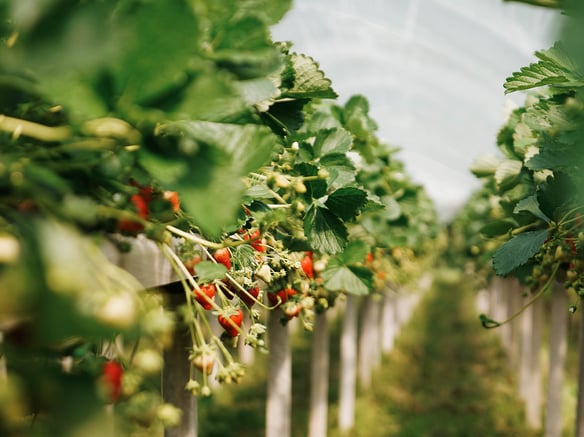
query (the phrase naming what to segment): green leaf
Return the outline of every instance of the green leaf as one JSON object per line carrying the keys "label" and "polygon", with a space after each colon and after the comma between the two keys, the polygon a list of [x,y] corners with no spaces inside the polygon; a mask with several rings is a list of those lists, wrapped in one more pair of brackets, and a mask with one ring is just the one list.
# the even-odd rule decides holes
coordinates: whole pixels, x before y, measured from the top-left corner
{"label": "green leaf", "polygon": [[540,61],[521,68],[519,72],[515,72],[511,77],[507,78],[504,84],[505,93],[509,93],[548,85],[567,87],[578,87],[584,85],[584,78],[577,74],[578,69],[558,42],[553,47],[546,51],[539,51],[534,54]]}
{"label": "green leaf", "polygon": [[506,219],[502,219],[492,222],[488,223],[480,228],[480,234],[486,237],[490,238],[504,235],[517,226],[517,224],[514,220]]}
{"label": "green leaf", "polygon": [[222,264],[209,261],[202,261],[196,265],[196,272],[198,280],[203,283],[224,278],[227,272],[227,268]]}
{"label": "green leaf", "polygon": [[384,216],[387,220],[392,221],[396,220],[402,215],[402,210],[399,202],[392,196],[384,196],[380,199],[385,208],[384,211]]}
{"label": "green leaf", "polygon": [[328,98],[333,99],[337,97],[336,93],[332,88],[332,83],[319,68],[318,63],[312,58],[306,55],[293,53],[289,55],[293,68],[295,72],[294,83],[291,89],[287,90],[283,93],[283,97],[304,98]]}
{"label": "green leaf", "polygon": [[546,182],[538,187],[537,196],[540,208],[545,215],[557,221],[570,210],[581,205],[581,199],[578,195],[578,187],[574,184],[574,180],[564,173],[555,171],[554,175],[547,178]]}
{"label": "green leaf", "polygon": [[563,5],[564,2],[560,0],[502,0],[508,2],[514,2],[523,3],[535,6],[556,9],[560,9]]}
{"label": "green leaf", "polygon": [[310,133],[315,134],[322,130],[326,130],[339,129],[344,128],[342,124],[337,118],[332,115],[332,109],[329,101],[312,101],[310,106],[311,114],[307,119],[303,131]]}
{"label": "green leaf", "polygon": [[371,137],[378,127],[374,120],[369,117],[369,104],[366,98],[360,95],[354,95],[346,102],[344,109],[344,118],[346,127],[359,139],[365,141]]}
{"label": "green leaf", "polygon": [[329,195],[325,203],[329,210],[334,214],[346,221],[355,218],[360,212],[367,202],[367,194],[364,190],[354,187],[344,187],[338,189]]}
{"label": "green leaf", "polygon": [[187,174],[189,170],[189,163],[179,157],[174,157],[152,153],[149,149],[141,148],[139,151],[139,160],[141,164],[150,174],[155,175],[158,181],[164,186],[170,187]]}
{"label": "green leaf", "polygon": [[356,240],[350,242],[341,254],[337,255],[337,258],[347,265],[362,263],[365,259],[367,255],[371,250],[370,246],[364,242],[360,240]]}
{"label": "green leaf", "polygon": [[256,107],[261,112],[267,111],[275,98],[279,96],[280,92],[278,88],[273,81],[268,78],[261,77],[259,78],[236,82],[236,86],[247,105]]}
{"label": "green leaf", "polygon": [[328,209],[312,204],[307,211],[304,220],[304,232],[311,246],[315,250],[330,254],[335,254],[340,252],[346,247],[348,234],[346,227],[340,219]]}
{"label": "green leaf", "polygon": [[59,74],[74,69],[81,69],[87,71],[103,66],[108,59],[117,55],[124,46],[122,42],[128,35],[125,28],[114,26],[110,18],[112,11],[112,2],[80,2],[68,0],[46,0],[41,2],[36,0],[12,0],[8,18],[3,16],[3,22],[12,22],[14,29],[18,34],[18,43],[11,47],[3,43],[0,47],[0,56],[3,60],[3,67],[21,68],[36,72],[42,80],[47,73]]}
{"label": "green leaf", "polygon": [[496,274],[502,276],[506,275],[525,263],[536,254],[537,254],[548,237],[548,230],[542,230],[525,232],[516,236],[497,249],[493,257],[493,264]]}
{"label": "green leaf", "polygon": [[342,252],[334,257],[344,264],[349,265],[362,263],[366,256],[371,251],[371,247],[363,241],[359,240],[352,240]]}
{"label": "green leaf", "polygon": [[541,211],[538,200],[536,195],[532,195],[519,201],[514,208],[513,213],[516,214],[525,211],[530,213],[536,217],[548,223],[552,220]]}
{"label": "green leaf", "polygon": [[40,85],[45,96],[51,101],[63,106],[71,115],[73,119],[88,119],[106,116],[108,113],[107,103],[103,97],[99,95],[92,83],[79,75],[75,70],[69,70],[64,72],[58,76],[53,76],[54,73],[44,75]]}
{"label": "green leaf", "polygon": [[314,154],[319,157],[329,154],[344,154],[350,149],[352,142],[352,138],[349,132],[343,129],[334,129],[330,130],[320,130],[315,138],[314,147]]}
{"label": "green leaf", "polygon": [[186,71],[190,60],[194,57],[199,41],[199,24],[190,6],[183,0],[170,3],[157,1],[137,3],[129,10],[113,15],[118,28],[127,28],[128,37],[123,41],[124,55],[113,61],[111,67],[116,87],[121,94],[120,99],[132,103],[143,104],[158,98],[170,89],[184,84]]}
{"label": "green leaf", "polygon": [[[179,120],[190,119],[220,122],[230,120],[239,114],[249,110],[237,82],[227,73],[211,69],[200,71],[185,88],[177,95],[168,97],[165,102],[156,102],[156,107],[166,111],[172,119]],[[199,102],[205,102],[204,106]]]}
{"label": "green leaf", "polygon": [[356,170],[352,161],[344,154],[329,154],[322,157],[319,162],[329,173],[329,176],[327,182],[329,186],[344,186],[355,182],[356,174]]}
{"label": "green leaf", "polygon": [[292,134],[302,127],[305,117],[303,110],[307,100],[297,99],[299,100],[291,100],[277,101],[271,105],[267,112],[260,114],[262,120],[276,132],[282,135],[287,134]]}
{"label": "green leaf", "polygon": [[229,155],[231,167],[241,175],[245,175],[249,172],[257,169],[266,163],[279,140],[269,129],[264,126],[252,124],[243,125],[200,121],[185,121],[183,122],[172,122],[161,126],[158,131],[161,134],[168,132],[180,132],[198,143],[204,143],[215,147]]}
{"label": "green leaf", "polygon": [[521,161],[513,160],[503,160],[498,166],[495,173],[495,181],[500,191],[504,191],[509,189],[516,185],[519,180],[520,173],[523,166]]}
{"label": "green leaf", "polygon": [[331,259],[326,268],[321,274],[323,278],[325,288],[332,291],[343,291],[350,294],[357,295],[368,295],[373,285],[372,275],[370,271],[366,269],[353,266],[348,266],[335,259]]}
{"label": "green leaf", "polygon": [[292,0],[281,0],[277,1],[269,0],[246,0],[244,1],[240,1],[240,8],[244,8],[254,13],[259,13],[265,20],[269,24],[273,25],[280,21],[292,6]]}
{"label": "green leaf", "polygon": [[[71,191],[70,182],[57,172],[51,169],[52,168],[32,162],[24,165],[21,171],[24,177],[24,183],[29,184],[31,189],[37,187],[37,189],[43,193],[43,196],[49,197],[50,196],[54,199],[59,199],[63,196]],[[34,194],[38,195],[41,193],[36,193]]]}
{"label": "green leaf", "polygon": [[[217,236],[225,226],[232,225],[237,216],[245,190],[242,177],[264,165],[270,157],[273,149],[278,142],[278,138],[265,126],[253,125],[241,125],[195,121],[183,121],[164,124],[157,129],[157,135],[162,138],[178,139],[184,143],[181,147],[189,159],[181,158],[189,165],[176,181],[169,185],[169,189],[175,189],[179,192],[181,203],[205,233]],[[156,170],[155,166],[150,165],[149,170]],[[155,178],[164,175],[154,173]]]}
{"label": "green leaf", "polygon": [[248,188],[244,195],[250,199],[272,199],[274,196],[273,191],[268,188],[267,185],[261,184],[257,184],[259,185],[254,185]]}
{"label": "green leaf", "polygon": [[[305,181],[305,186],[307,187],[307,191],[304,196],[310,201],[312,199],[317,199],[325,195],[328,187],[326,181],[319,178],[320,179]],[[308,163],[304,162],[296,165],[294,168],[300,175],[305,176],[316,176],[318,173],[318,169],[315,165]]]}
{"label": "green leaf", "polygon": [[256,14],[242,14],[240,10],[230,16],[219,7],[216,11],[218,14],[212,27],[208,43],[213,46],[209,55],[220,67],[226,69],[242,80],[267,76],[279,70],[283,63],[283,57],[281,53],[274,45],[271,39],[270,32],[264,20]]}
{"label": "green leaf", "polygon": [[526,163],[526,167],[531,170],[549,170],[566,172],[572,176],[577,176],[582,174],[582,165],[584,165],[584,160],[583,155],[579,149],[577,143],[565,143],[561,141],[562,137],[551,137],[546,134],[542,134],[540,140],[540,148],[538,153],[530,158]]}
{"label": "green leaf", "polygon": [[96,202],[88,197],[83,197],[69,194],[62,198],[62,204],[61,208],[64,215],[69,217],[86,225],[92,225],[95,223],[98,216],[98,210]]}
{"label": "green leaf", "polygon": [[477,177],[486,177],[494,175],[498,167],[501,163],[501,159],[489,154],[487,155],[483,155],[475,160],[471,165],[470,171]]}

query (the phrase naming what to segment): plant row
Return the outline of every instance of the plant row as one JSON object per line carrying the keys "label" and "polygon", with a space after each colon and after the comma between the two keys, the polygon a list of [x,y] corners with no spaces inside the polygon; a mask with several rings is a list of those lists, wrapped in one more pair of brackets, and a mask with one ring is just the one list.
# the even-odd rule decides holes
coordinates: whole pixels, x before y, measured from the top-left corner
{"label": "plant row", "polygon": [[[161,398],[158,377],[163,364],[162,352],[184,326],[193,343],[183,358],[192,364],[191,378],[183,384],[194,395],[210,395],[209,375],[223,383],[238,382],[246,370],[232,354],[238,341],[263,350],[267,311],[280,311],[282,323],[298,317],[309,330],[315,313],[333,306],[344,293],[365,295],[414,271],[415,259],[428,251],[437,232],[436,214],[424,190],[409,179],[394,150],[379,140],[365,97],[355,95],[341,105],[330,81],[311,57],[294,52],[291,44],[272,41],[269,29],[290,8],[289,2],[179,0],[171,2],[134,0],[94,2],[51,0],[34,6],[28,1],[5,1],[0,7],[3,18],[0,34],[0,151],[0,325],[6,382],[0,389],[0,429],[4,435],[67,435],[101,421],[104,403],[112,405],[118,431],[178,423],[181,412]],[[118,253],[131,253],[145,237],[163,258],[185,300],[177,308],[165,304],[164,283],[147,286],[107,257],[104,248],[113,246]],[[153,261],[144,256],[146,270]]]}
{"label": "plant row", "polygon": [[[482,187],[475,192],[454,223],[457,245],[476,261],[480,269],[492,269],[498,276],[513,276],[529,287],[536,298],[548,291],[554,281],[561,282],[572,296],[581,297],[584,293],[584,206],[582,145],[584,140],[584,70],[576,38],[582,16],[578,6],[567,2],[564,6],[567,17],[562,38],[550,49],[536,52],[537,61],[512,74],[504,83],[506,93],[527,91],[525,103],[511,111],[506,122],[497,135],[498,155],[479,158],[472,166],[472,172],[483,181]],[[486,318],[482,322],[487,325],[498,324]]]}

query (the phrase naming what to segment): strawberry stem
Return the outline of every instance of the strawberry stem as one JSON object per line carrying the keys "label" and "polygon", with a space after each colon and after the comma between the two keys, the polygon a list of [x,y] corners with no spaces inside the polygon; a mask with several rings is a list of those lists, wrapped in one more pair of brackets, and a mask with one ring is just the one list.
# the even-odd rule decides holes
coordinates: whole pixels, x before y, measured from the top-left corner
{"label": "strawberry stem", "polygon": [[51,142],[56,142],[63,141],[70,138],[72,135],[72,130],[69,126],[52,127],[29,121],[0,114],[0,130],[11,133],[14,139],[18,139],[22,135],[42,141]]}
{"label": "strawberry stem", "polygon": [[231,354],[226,348],[222,341],[219,338],[215,336],[213,339],[217,345],[228,364],[231,364],[235,362]]}
{"label": "strawberry stem", "polygon": [[202,246],[214,249],[219,249],[225,247],[225,245],[221,243],[215,243],[207,240],[203,238],[199,237],[192,233],[183,231],[171,225],[167,225],[166,228],[168,231],[174,234],[186,239]]}
{"label": "strawberry stem", "polygon": [[[175,270],[180,279],[184,286],[188,304],[191,309],[191,304],[190,295],[193,288],[200,294],[204,296],[207,300],[213,307],[216,311],[222,309],[216,304],[214,300],[209,299],[202,291],[199,286],[178,256],[166,243],[163,247],[165,249],[163,252],[167,258],[170,257],[172,261],[171,264],[173,267],[177,267],[181,271],[179,272]],[[191,289],[186,285],[185,280],[188,281],[191,286]]]}
{"label": "strawberry stem", "polygon": [[520,315],[531,305],[535,302],[549,289],[552,284],[557,272],[560,265],[561,264],[557,263],[554,268],[552,273],[546,282],[538,292],[518,311],[505,320],[501,322],[497,322],[493,320],[487,318],[483,315],[481,315],[481,319],[484,328],[490,329],[491,328],[499,327],[512,321]]}

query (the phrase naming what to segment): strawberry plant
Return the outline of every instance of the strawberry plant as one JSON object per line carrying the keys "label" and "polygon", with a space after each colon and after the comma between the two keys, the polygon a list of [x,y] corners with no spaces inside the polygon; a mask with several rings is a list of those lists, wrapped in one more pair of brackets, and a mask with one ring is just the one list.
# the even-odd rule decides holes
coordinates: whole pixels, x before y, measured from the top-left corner
{"label": "strawberry plant", "polygon": [[212,303],[212,299],[214,298],[216,291],[215,285],[211,284],[206,284],[204,285],[200,285],[198,290],[196,287],[193,291],[196,300],[205,310],[209,310],[213,307]]}
{"label": "strawberry plant", "polygon": [[[181,414],[161,398],[156,381],[161,368],[162,350],[171,343],[175,326],[185,327],[191,344],[184,358],[193,369],[184,387],[195,395],[209,395],[211,374],[221,383],[239,382],[246,370],[233,357],[231,347],[240,342],[264,349],[264,309],[280,311],[283,323],[298,316],[310,330],[315,311],[325,311],[341,293],[368,294],[392,264],[395,270],[407,263],[381,261],[397,246],[409,247],[411,256],[424,239],[434,237],[434,214],[422,189],[409,182],[390,148],[378,141],[365,98],[356,95],[342,107],[331,102],[337,97],[330,81],[313,58],[293,51],[290,43],[273,43],[268,28],[284,15],[291,3],[248,0],[237,2],[190,1],[160,2],[82,2],[9,0],[0,7],[4,19],[0,32],[0,148],[3,158],[0,167],[0,283],[6,292],[0,298],[0,327],[7,366],[7,396],[0,396],[0,416],[16,406],[20,415],[0,424],[0,434],[70,435],[100,415],[103,402],[111,402],[125,435],[151,427],[176,425]],[[169,310],[157,290],[149,289],[103,253],[115,246],[113,257],[131,251],[143,236],[156,246],[174,273],[177,288],[185,293],[183,304]],[[215,315],[226,333],[216,336],[208,320]],[[575,263],[568,275],[577,283],[580,266]],[[580,246],[571,227],[564,238]],[[373,262],[364,263],[366,253],[377,253]],[[106,397],[97,388],[104,384]]]}
{"label": "strawberry plant", "polygon": [[546,291],[555,279],[564,283],[571,292],[579,294],[580,280],[578,270],[571,268],[582,255],[578,237],[584,230],[580,217],[584,209],[580,188],[583,182],[580,170],[582,160],[577,151],[578,139],[582,137],[582,108],[579,102],[580,85],[575,81],[579,74],[561,43],[557,43],[552,49],[535,53],[540,61],[524,68],[507,79],[505,86],[507,92],[547,86],[540,94],[530,96],[527,105],[516,109],[500,132],[498,138],[499,147],[503,154],[503,158],[484,158],[476,162],[473,168],[474,173],[483,179],[495,200],[498,216],[484,225],[482,234],[498,242],[492,254],[493,269],[499,275],[514,275],[540,295]]}

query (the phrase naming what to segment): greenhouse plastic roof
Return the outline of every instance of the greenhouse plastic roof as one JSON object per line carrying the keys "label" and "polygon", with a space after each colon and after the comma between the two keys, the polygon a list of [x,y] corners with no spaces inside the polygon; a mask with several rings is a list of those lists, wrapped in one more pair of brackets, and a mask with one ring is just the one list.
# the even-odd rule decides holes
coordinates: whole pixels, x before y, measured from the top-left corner
{"label": "greenhouse plastic roof", "polygon": [[560,20],[559,12],[517,3],[507,3],[495,0],[296,0],[291,10],[273,30],[274,40],[293,42],[293,50],[314,57],[331,81],[342,103],[354,94],[361,94],[369,99],[372,117],[379,123],[379,135],[386,143],[402,148],[397,157],[405,163],[408,172],[416,182],[421,183],[435,202],[441,217],[447,220],[480,183],[469,171],[471,163],[481,154],[496,153],[495,138],[509,108],[523,101],[524,95],[504,95],[503,82],[513,72],[535,60],[534,51],[549,48],[556,38]]}

